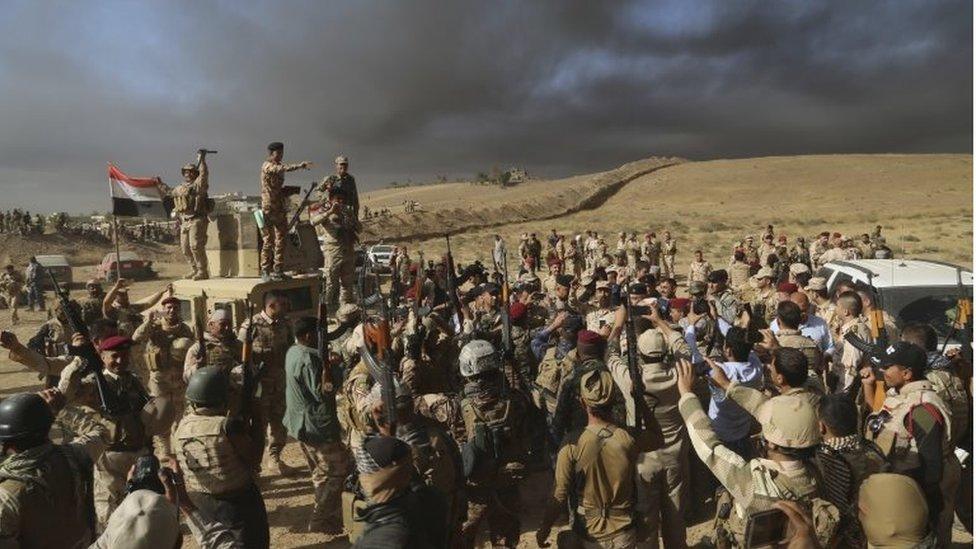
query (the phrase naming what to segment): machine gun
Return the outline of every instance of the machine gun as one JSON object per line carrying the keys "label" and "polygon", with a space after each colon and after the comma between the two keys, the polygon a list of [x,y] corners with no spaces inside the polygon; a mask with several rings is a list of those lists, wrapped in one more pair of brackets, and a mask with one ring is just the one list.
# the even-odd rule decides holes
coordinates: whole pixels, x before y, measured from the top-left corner
{"label": "machine gun", "polygon": [[309,204],[309,199],[312,192],[318,187],[317,183],[313,181],[305,193],[297,210],[287,225],[286,233],[289,233],[299,221],[300,216]]}
{"label": "machine gun", "polygon": [[503,395],[510,386],[518,386],[517,380],[519,375],[515,362],[514,349],[511,332],[511,320],[509,311],[510,289],[507,274],[507,252],[504,252],[502,258],[503,267],[501,291],[501,295],[499,301],[499,309],[502,325],[502,336],[501,341],[502,363],[511,369],[511,378],[503,374]]}
{"label": "machine gun", "polygon": [[103,371],[104,365],[98,352],[95,348],[86,325],[82,322],[78,310],[70,306],[70,301],[67,293],[62,290],[55,276],[52,271],[45,269],[51,280],[55,295],[65,316],[69,331],[69,339],[76,333],[80,334],[85,338],[85,343],[78,347],[68,344],[68,354],[77,357],[83,362],[84,372],[93,374],[99,399],[100,409],[108,416],[117,416],[126,414],[132,411],[127,402],[120,400],[107,383]]}
{"label": "machine gun", "polygon": [[[197,345],[194,358],[196,359],[198,365],[205,365],[206,361],[205,329],[204,325],[203,315],[196,315],[194,328]],[[202,301],[206,303],[206,293],[203,293]]]}

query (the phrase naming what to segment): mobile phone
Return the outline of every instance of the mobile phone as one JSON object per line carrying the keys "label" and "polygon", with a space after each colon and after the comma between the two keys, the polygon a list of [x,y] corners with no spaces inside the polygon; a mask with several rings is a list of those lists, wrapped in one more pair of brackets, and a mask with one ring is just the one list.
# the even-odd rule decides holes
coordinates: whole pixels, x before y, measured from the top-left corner
{"label": "mobile phone", "polygon": [[632,314],[635,316],[642,316],[649,315],[651,311],[651,306],[642,306],[632,305],[631,308]]}
{"label": "mobile phone", "polygon": [[786,541],[787,535],[788,519],[785,513],[777,509],[772,509],[765,511],[758,512],[749,516],[745,531],[745,547],[753,549],[778,546]]}

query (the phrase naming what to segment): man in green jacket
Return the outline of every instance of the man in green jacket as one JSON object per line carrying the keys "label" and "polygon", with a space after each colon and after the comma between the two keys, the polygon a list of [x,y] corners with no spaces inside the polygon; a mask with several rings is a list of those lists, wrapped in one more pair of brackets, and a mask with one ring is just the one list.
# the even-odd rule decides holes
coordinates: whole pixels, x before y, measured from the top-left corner
{"label": "man in green jacket", "polygon": [[[343,483],[349,469],[349,454],[341,441],[334,389],[331,383],[326,384],[323,375],[323,362],[317,350],[318,336],[316,318],[305,317],[298,320],[295,325],[295,343],[287,352],[285,366],[286,387],[285,391],[286,405],[283,423],[290,436],[298,440],[310,470],[315,494],[313,510],[308,525],[308,531],[324,533],[331,536],[342,535],[341,496]],[[340,372],[329,363],[332,379],[340,379]]]}

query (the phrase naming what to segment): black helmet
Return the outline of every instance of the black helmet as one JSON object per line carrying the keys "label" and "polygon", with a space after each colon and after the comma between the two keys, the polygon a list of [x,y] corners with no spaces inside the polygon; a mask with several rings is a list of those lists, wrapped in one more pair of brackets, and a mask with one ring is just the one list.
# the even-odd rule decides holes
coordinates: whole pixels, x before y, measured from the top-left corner
{"label": "black helmet", "polygon": [[198,369],[191,376],[188,382],[185,397],[191,403],[202,406],[220,406],[226,404],[229,390],[229,378],[220,368],[211,366]]}
{"label": "black helmet", "polygon": [[0,441],[6,441],[27,438],[46,438],[54,421],[54,416],[50,408],[41,396],[35,393],[19,393],[4,399],[0,403]]}

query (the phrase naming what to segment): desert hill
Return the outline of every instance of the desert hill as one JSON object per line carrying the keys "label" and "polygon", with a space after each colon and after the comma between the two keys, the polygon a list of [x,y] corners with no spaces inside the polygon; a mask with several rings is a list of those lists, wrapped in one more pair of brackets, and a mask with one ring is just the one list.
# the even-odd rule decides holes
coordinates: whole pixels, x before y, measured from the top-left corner
{"label": "desert hill", "polygon": [[[777,234],[808,237],[826,230],[858,235],[881,223],[889,244],[899,256],[939,259],[966,265],[972,264],[972,155],[963,154],[909,155],[880,154],[876,155],[830,155],[775,157],[673,163],[614,186],[612,194],[593,208],[578,207],[562,216],[539,216],[534,220],[464,231],[452,238],[457,258],[462,261],[489,260],[492,234],[502,234],[513,256],[521,232],[547,233],[553,228],[565,235],[592,229],[604,235],[611,247],[619,231],[672,231],[679,243],[678,265],[687,265],[694,250],[701,248],[713,265],[726,264],[732,245],[747,234],[756,234],[768,223],[774,224]],[[425,192],[438,195],[441,206],[428,214],[446,214],[471,205],[472,199],[455,186],[425,186]],[[386,236],[413,249],[420,247],[428,257],[445,251],[442,238],[397,238],[395,232]],[[372,195],[367,195],[365,203],[371,205]]]}

